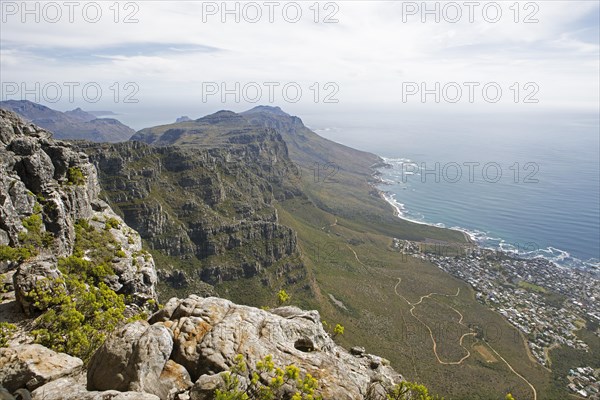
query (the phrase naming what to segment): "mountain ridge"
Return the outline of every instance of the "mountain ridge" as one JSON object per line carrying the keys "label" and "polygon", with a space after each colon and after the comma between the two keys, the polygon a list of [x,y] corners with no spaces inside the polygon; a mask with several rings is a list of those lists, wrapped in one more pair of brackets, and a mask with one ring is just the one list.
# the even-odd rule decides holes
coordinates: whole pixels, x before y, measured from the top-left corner
{"label": "mountain ridge", "polygon": [[87,140],[97,142],[119,142],[128,140],[135,132],[134,130],[113,118],[98,118],[91,113],[84,111],[79,107],[73,110],[61,112],[42,105],[26,100],[8,100],[6,101],[0,101],[0,108],[8,109],[39,126],[53,132],[55,138],[69,140]]}

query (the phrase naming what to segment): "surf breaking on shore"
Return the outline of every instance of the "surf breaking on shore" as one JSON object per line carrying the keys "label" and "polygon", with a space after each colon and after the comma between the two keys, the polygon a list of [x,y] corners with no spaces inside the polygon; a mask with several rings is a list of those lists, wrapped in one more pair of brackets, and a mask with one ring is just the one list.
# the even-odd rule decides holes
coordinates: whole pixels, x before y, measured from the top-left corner
{"label": "surf breaking on shore", "polygon": [[482,248],[499,252],[516,257],[526,259],[543,258],[560,267],[587,269],[594,269],[600,271],[600,260],[595,259],[583,260],[572,256],[569,252],[550,246],[543,248],[532,242],[515,245],[502,238],[490,236],[488,232],[456,226],[447,227],[444,223],[438,223],[430,222],[420,219],[409,216],[405,205],[397,200],[397,194],[382,187],[392,185],[394,182],[383,177],[385,169],[393,168],[393,163],[415,163],[411,160],[404,158],[391,158],[381,157],[384,161],[384,165],[375,166],[376,173],[374,175],[376,181],[375,186],[381,197],[393,208],[395,217],[414,223],[459,231],[463,233],[468,241]]}

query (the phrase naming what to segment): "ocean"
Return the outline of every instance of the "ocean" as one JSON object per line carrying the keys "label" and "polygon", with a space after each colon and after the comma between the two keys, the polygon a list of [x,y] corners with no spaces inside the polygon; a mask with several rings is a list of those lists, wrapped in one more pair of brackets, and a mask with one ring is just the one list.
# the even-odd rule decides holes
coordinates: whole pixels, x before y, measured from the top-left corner
{"label": "ocean", "polygon": [[310,115],[303,121],[321,135],[337,142],[380,155],[393,167],[380,170],[385,183],[380,186],[404,218],[417,222],[464,230],[482,246],[504,251],[515,251],[524,257],[545,257],[560,265],[574,267],[599,267],[600,251],[600,126],[598,113],[552,112],[477,114],[439,113],[370,113],[351,114]]}

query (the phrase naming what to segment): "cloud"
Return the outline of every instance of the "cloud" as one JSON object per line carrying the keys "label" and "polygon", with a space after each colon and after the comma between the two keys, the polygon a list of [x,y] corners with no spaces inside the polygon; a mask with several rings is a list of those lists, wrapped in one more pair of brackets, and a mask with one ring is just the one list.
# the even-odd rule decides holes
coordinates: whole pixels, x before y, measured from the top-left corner
{"label": "cloud", "polygon": [[[282,86],[289,82],[297,82],[304,91],[299,104],[282,102],[281,92],[276,102],[285,107],[322,107],[322,102],[315,102],[315,88],[320,89],[319,100],[327,93],[322,86],[331,81],[338,86],[339,106],[359,104],[400,104],[402,84],[408,81],[447,82],[488,81],[501,82],[506,89],[513,83],[538,82],[540,101],[544,106],[573,105],[597,108],[599,87],[598,3],[585,1],[564,2],[558,1],[518,2],[519,22],[514,22],[513,2],[502,3],[502,19],[496,23],[486,21],[478,8],[473,22],[469,22],[463,9],[463,18],[457,23],[429,19],[423,24],[420,14],[408,16],[403,12],[409,2],[365,1],[320,2],[317,15],[312,2],[299,2],[303,17],[293,24],[282,12],[287,2],[281,2],[272,14],[274,22],[269,22],[268,9],[260,2],[262,18],[254,23],[221,9],[215,14],[207,14],[207,2],[120,2],[118,17],[109,2],[102,3],[102,19],[92,24],[75,12],[73,23],[64,18],[57,22],[22,20],[22,15],[3,15],[7,20],[0,25],[2,82],[97,81],[108,87],[115,82],[135,82],[139,87],[140,101],[149,104],[202,102],[203,83],[224,81],[229,85],[254,83],[277,82]],[[240,13],[249,3],[228,2],[228,7],[238,7]],[[525,24],[522,20],[531,13],[538,23]],[[137,23],[123,23],[127,15]],[[328,16],[338,23],[323,23]],[[125,4],[135,4],[133,8],[125,9]],[[218,108],[236,108],[234,104]],[[220,103],[220,95],[212,99]]]}

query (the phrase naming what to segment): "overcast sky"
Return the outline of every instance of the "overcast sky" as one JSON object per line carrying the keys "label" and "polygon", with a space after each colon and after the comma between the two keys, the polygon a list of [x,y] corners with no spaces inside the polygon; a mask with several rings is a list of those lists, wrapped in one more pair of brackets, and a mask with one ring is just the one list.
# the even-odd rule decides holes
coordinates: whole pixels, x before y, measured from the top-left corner
{"label": "overcast sky", "polygon": [[[21,2],[1,1],[1,62],[2,99],[34,99],[35,93],[24,94],[22,84],[35,91],[36,81],[41,85],[38,94],[42,103],[64,111],[79,106],[87,110],[106,109],[118,111],[164,108],[200,115],[209,110],[224,109],[243,110],[258,104],[275,104],[294,113],[377,107],[439,107],[432,93],[421,99],[422,82],[430,90],[439,82],[440,106],[470,110],[503,108],[513,109],[558,108],[599,109],[599,1],[554,1],[479,3],[472,8],[464,2],[427,2],[429,9],[439,8],[439,23],[434,14],[423,14],[422,2],[376,1],[298,2],[226,2],[231,14],[224,14],[223,2],[178,1],[97,2],[80,2],[71,9],[63,3],[28,2],[29,14]],[[232,91],[222,103],[222,84],[234,91],[239,81],[239,105]],[[499,103],[492,103],[497,86],[503,91]],[[101,87],[103,93],[95,104],[95,88]],[[69,85],[73,86],[75,99],[68,99]],[[88,100],[82,97],[83,84],[88,87]],[[62,96],[56,96],[56,85],[62,88]],[[458,93],[458,85],[463,95],[455,104]],[[481,90],[489,83],[486,98]],[[497,4],[501,4],[501,16],[497,16]],[[525,103],[525,98],[539,103]],[[470,103],[470,86],[474,97]]]}

